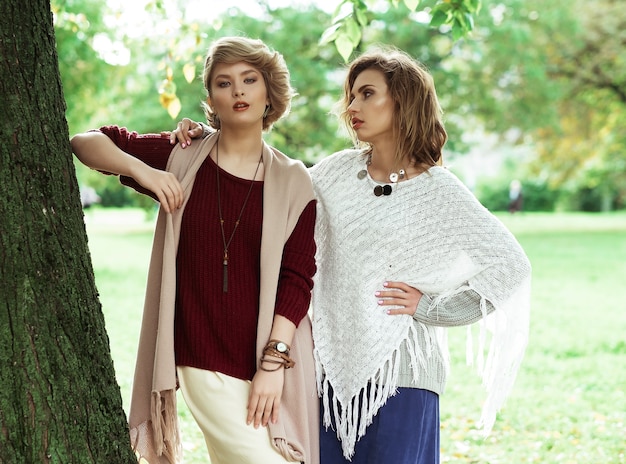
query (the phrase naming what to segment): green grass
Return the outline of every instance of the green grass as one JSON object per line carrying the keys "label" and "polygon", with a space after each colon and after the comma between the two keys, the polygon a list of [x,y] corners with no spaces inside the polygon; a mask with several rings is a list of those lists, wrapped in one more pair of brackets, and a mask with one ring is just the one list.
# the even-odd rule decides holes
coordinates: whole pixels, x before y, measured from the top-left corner
{"label": "green grass", "polygon": [[[501,214],[501,220],[514,232],[533,264],[533,288],[530,344],[513,392],[498,418],[492,434],[485,440],[476,429],[483,392],[476,374],[464,361],[465,330],[456,328],[449,333],[453,369],[445,395],[441,398],[442,463],[500,464],[534,463],[595,464],[626,463],[626,214],[525,214],[511,216]],[[87,210],[86,220],[91,252],[124,405],[128,409],[152,234],[152,223],[136,210],[96,210]],[[203,440],[181,398],[179,406],[183,429],[186,463],[207,463]]]}

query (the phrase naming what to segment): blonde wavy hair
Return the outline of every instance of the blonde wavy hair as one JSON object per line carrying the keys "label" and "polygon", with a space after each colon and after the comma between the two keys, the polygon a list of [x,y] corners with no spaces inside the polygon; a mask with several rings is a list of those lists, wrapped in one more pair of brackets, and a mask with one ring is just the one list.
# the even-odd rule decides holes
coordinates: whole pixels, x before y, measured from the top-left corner
{"label": "blonde wavy hair", "polygon": [[392,123],[394,140],[397,140],[395,158],[399,163],[406,155],[418,166],[433,166],[440,163],[443,147],[447,140],[447,136],[442,119],[443,113],[438,100],[433,79],[424,66],[404,52],[393,47],[379,46],[353,60],[350,64],[344,87],[344,95],[338,106],[340,120],[347,130],[356,146],[371,149],[369,144],[359,141],[356,132],[352,129],[351,118],[348,108],[351,102],[352,87],[358,75],[369,68],[381,71],[385,77],[389,93],[395,105]]}
{"label": "blonde wavy hair", "polygon": [[[283,57],[280,53],[272,50],[261,40],[242,37],[222,37],[213,42],[206,57],[203,76],[204,86],[210,98],[211,94],[210,84],[214,68],[218,63],[231,64],[243,61],[256,68],[263,76],[270,103],[270,107],[263,121],[263,130],[268,131],[274,123],[289,112],[291,100],[294,95],[294,91],[290,83],[290,74]],[[204,103],[204,109],[209,125],[219,131],[221,124],[218,115],[214,113],[208,104]]]}

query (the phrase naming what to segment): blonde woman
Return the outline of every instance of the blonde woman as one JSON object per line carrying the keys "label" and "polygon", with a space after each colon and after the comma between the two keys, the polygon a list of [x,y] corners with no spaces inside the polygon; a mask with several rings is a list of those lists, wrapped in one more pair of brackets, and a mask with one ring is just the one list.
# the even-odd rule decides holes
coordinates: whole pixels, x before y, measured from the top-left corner
{"label": "blonde woman", "polygon": [[[341,120],[353,137],[355,147],[331,155],[310,168],[317,202],[317,272],[312,302],[314,350],[322,409],[320,439],[321,462],[325,464],[436,464],[440,463],[439,401],[449,375],[446,327],[479,324],[477,363],[488,393],[481,422],[486,432],[493,426],[496,414],[511,389],[528,340],[531,267],[528,258],[514,237],[497,218],[488,212],[452,173],[439,165],[447,137],[433,79],[424,67],[404,52],[388,47],[367,52],[350,63],[340,104]],[[183,139],[197,124],[184,119],[172,136]]]}
{"label": "blonde woman", "polygon": [[207,118],[211,127],[202,141],[172,147],[166,135],[140,134],[113,125],[72,137],[72,148],[78,159],[91,168],[120,175],[122,182],[159,200],[161,207],[155,233],[129,421],[132,441],[138,455],[150,462],[177,462],[180,449],[175,402],[177,385],[203,433],[212,464],[252,463],[260,464],[294,462],[318,464],[318,406],[315,392],[310,321],[307,315],[315,269],[314,227],[316,207],[309,175],[301,162],[295,161],[264,143],[262,134],[288,111],[293,92],[283,57],[259,41],[235,36],[216,40],[208,51],[204,73]]}

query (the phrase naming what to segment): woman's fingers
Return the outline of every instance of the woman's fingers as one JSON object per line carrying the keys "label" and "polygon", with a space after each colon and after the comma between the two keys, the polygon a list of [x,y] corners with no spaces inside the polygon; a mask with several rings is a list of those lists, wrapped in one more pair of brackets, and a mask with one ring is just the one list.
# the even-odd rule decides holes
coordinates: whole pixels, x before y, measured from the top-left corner
{"label": "woman's fingers", "polygon": [[278,418],[278,407],[276,398],[270,397],[253,396],[249,402],[248,411],[246,422],[248,425],[252,424],[256,429],[260,426],[267,426],[270,420],[275,423]]}
{"label": "woman's fingers", "polygon": [[181,147],[185,148],[191,144],[191,139],[202,136],[203,130],[202,125],[188,118],[183,118],[177,125],[177,126],[169,135],[170,144],[180,143]]}
{"label": "woman's fingers", "polygon": [[171,213],[182,206],[184,195],[183,189],[175,175],[169,172],[155,170],[151,170],[146,177],[136,179],[141,185],[151,191],[156,195],[159,202],[163,207],[167,213]]}
{"label": "woman's fingers", "polygon": [[246,422],[248,425],[252,424],[256,429],[260,426],[267,426],[270,421],[277,422],[279,413],[283,384],[284,380],[282,371],[272,372],[258,371],[253,380],[251,386],[248,404],[248,412]]}
{"label": "woman's fingers", "polygon": [[385,310],[387,314],[391,315],[406,314],[413,315],[421,298],[422,294],[419,290],[403,282],[385,282],[383,285],[385,290],[375,292],[378,305],[386,307],[394,307]]}

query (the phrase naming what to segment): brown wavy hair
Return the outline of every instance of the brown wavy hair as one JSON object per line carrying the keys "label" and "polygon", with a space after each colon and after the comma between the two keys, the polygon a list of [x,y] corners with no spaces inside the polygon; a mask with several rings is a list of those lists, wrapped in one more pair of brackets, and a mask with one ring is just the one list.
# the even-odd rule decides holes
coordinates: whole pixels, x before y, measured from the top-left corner
{"label": "brown wavy hair", "polygon": [[[210,84],[214,67],[220,63],[231,64],[243,61],[256,68],[263,76],[270,103],[269,111],[263,121],[263,130],[269,130],[274,123],[289,112],[291,100],[294,95],[294,91],[290,83],[290,74],[283,57],[280,53],[272,50],[261,40],[242,37],[222,37],[213,42],[208,52],[205,62],[203,77],[204,87],[211,97]],[[221,125],[219,118],[212,110],[208,104],[204,103],[204,109],[209,125],[215,129],[220,129]]]}
{"label": "brown wavy hair", "polygon": [[376,69],[384,74],[390,95],[394,102],[395,108],[392,121],[394,139],[397,140],[395,158],[399,163],[406,155],[419,166],[432,166],[439,164],[447,137],[442,118],[443,113],[438,100],[432,76],[422,64],[404,52],[392,47],[380,46],[354,59],[350,64],[344,87],[344,95],[339,104],[339,118],[346,128],[356,146],[369,148],[369,144],[359,141],[356,133],[351,126],[351,116],[348,110],[351,100],[352,87],[358,75],[368,69]]}

